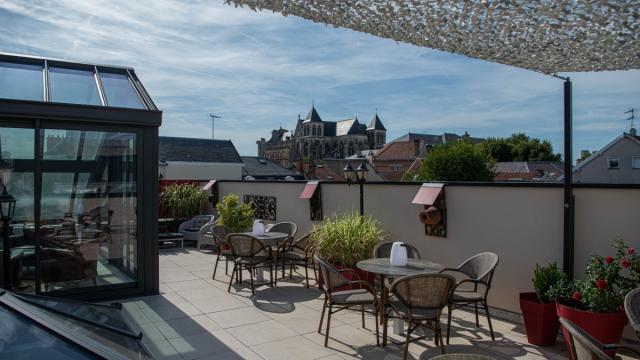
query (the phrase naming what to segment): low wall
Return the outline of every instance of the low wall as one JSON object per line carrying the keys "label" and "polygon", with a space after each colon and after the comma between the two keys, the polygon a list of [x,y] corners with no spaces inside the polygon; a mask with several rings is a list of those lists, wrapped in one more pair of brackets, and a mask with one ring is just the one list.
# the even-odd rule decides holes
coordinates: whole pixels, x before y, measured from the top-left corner
{"label": "low wall", "polygon": [[[392,239],[414,244],[425,258],[449,266],[455,266],[473,254],[484,251],[492,251],[501,256],[489,302],[491,306],[519,313],[518,292],[531,290],[532,271],[536,263],[562,262],[563,234],[563,189],[557,186],[469,185],[446,186],[447,238],[426,236],[423,225],[418,221],[418,213],[423,207],[411,203],[421,184],[372,183],[365,185],[364,196],[365,213],[379,220]],[[592,188],[575,189],[576,204],[575,273],[582,275],[589,255],[611,253],[610,242],[616,238],[623,238],[629,245],[640,248],[640,188],[614,189]],[[309,231],[315,222],[310,221],[309,201],[298,198],[306,183],[300,182],[233,182],[221,181],[218,185],[220,199],[228,193],[273,196],[277,198],[277,221],[292,221],[299,225],[299,234]],[[359,188],[341,183],[321,183],[323,211],[325,216],[359,208]]]}

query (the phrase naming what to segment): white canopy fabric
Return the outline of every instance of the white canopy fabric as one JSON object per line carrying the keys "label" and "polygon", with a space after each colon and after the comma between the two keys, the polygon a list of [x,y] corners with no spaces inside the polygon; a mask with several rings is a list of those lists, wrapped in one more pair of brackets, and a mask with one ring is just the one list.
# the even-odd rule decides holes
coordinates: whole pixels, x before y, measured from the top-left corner
{"label": "white canopy fabric", "polygon": [[446,0],[226,0],[226,3],[249,7],[254,10],[268,9],[286,16],[294,15],[316,22],[350,29],[398,41],[550,74],[562,72],[577,72],[640,69],[640,0],[538,0],[532,1]]}

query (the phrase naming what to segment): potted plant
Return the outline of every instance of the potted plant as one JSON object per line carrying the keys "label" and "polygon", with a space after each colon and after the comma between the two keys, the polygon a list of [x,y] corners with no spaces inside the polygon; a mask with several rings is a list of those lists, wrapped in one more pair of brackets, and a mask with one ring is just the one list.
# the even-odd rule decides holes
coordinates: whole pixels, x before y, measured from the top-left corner
{"label": "potted plant", "polygon": [[[373,250],[377,243],[388,238],[387,234],[383,231],[378,221],[369,216],[362,217],[354,212],[350,212],[325,218],[321,224],[314,226],[311,236],[311,240],[318,255],[338,268],[353,270],[344,274],[346,278],[353,279],[353,273],[362,280],[373,282],[373,274],[357,269],[356,264],[362,260],[371,258]],[[322,284],[322,278],[318,283]]]}
{"label": "potted plant", "polygon": [[[574,281],[560,287],[557,300],[557,315],[573,322],[604,344],[611,344],[619,342],[624,328],[628,321],[623,306],[625,295],[640,284],[640,258],[634,248],[626,246],[622,240],[615,240],[613,246],[617,250],[614,256],[593,256],[588,265],[583,279]],[[613,357],[616,353],[609,350],[608,354]],[[565,343],[568,335],[564,329]]]}
{"label": "potted plant", "polygon": [[558,284],[566,282],[566,276],[556,263],[553,263],[543,267],[536,263],[532,280],[535,292],[525,292],[520,294],[520,306],[524,320],[528,342],[531,344],[539,346],[549,346],[555,344],[560,324],[558,318],[556,311],[555,297],[552,289],[557,288]]}
{"label": "potted plant", "polygon": [[197,184],[171,184],[163,188],[159,196],[160,202],[160,213],[169,217],[174,218],[170,231],[175,233],[179,224],[183,221],[191,218],[196,215],[199,215],[206,200],[206,194]]}
{"label": "potted plant", "polygon": [[243,232],[248,230],[252,226],[254,211],[249,204],[241,203],[238,195],[234,194],[228,194],[216,206],[219,216],[218,224],[223,225],[235,232]]}

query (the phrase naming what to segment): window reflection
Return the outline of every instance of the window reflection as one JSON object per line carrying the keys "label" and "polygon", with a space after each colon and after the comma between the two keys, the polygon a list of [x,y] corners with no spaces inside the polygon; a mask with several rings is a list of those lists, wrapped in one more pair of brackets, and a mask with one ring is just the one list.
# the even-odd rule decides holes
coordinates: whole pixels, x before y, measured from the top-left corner
{"label": "window reflection", "polygon": [[145,108],[129,80],[127,75],[114,73],[100,72],[100,75],[106,98],[109,106],[141,109]]}
{"label": "window reflection", "polygon": [[43,85],[42,66],[38,65],[13,63],[0,61],[0,98],[25,100],[44,101]]}
{"label": "window reflection", "polygon": [[49,67],[49,74],[51,93],[51,101],[55,102],[79,104],[94,105],[102,105],[98,91],[97,86],[93,72],[88,70],[84,70],[54,67]]}

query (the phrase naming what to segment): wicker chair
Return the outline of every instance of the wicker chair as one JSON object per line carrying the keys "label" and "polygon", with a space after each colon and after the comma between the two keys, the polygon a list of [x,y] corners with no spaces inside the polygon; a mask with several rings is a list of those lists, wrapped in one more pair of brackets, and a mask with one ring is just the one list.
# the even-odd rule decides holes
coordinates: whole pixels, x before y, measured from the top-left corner
{"label": "wicker chair", "polygon": [[[331,316],[336,312],[354,307],[359,307],[362,314],[362,321],[363,329],[365,326],[365,306],[370,304],[373,308],[372,312],[375,317],[375,328],[376,344],[379,345],[379,336],[378,313],[377,309],[378,299],[375,289],[368,282],[361,280],[349,280],[343,274],[346,272],[353,272],[353,269],[338,269],[316,255],[314,255],[314,260],[319,266],[323,281],[322,286],[325,296],[321,317],[317,333],[321,333],[325,313],[328,307],[324,347],[328,345]],[[340,289],[348,286],[353,288],[349,290],[342,290]],[[356,274],[352,274],[357,278]]]}
{"label": "wicker chair", "polygon": [[[495,340],[487,300],[494,273],[499,261],[498,255],[490,252],[484,252],[473,256],[465,261],[456,268],[445,268],[440,272],[452,272],[462,274],[467,277],[456,284],[448,305],[447,345],[449,343],[452,313],[455,309],[468,306],[473,306],[475,310],[476,327],[479,327],[479,314],[478,310],[480,305],[484,308],[487,319],[492,340]],[[473,287],[470,290],[463,287],[470,283]]]}
{"label": "wicker chair", "polygon": [[609,360],[614,358],[608,355],[605,351],[616,351],[621,350],[630,352],[636,356],[640,356],[640,351],[636,348],[628,346],[624,346],[615,344],[603,344],[569,320],[561,317],[559,320],[569,334],[569,338],[568,340],[571,353],[571,358],[574,360],[581,360],[586,359],[591,360],[596,359]]}
{"label": "wicker chair", "polygon": [[627,316],[630,324],[635,331],[638,338],[640,338],[640,288],[636,288],[630,292],[626,295],[624,305]]}
{"label": "wicker chair", "polygon": [[317,279],[317,276],[315,268],[315,263],[313,257],[315,250],[310,240],[310,233],[309,233],[292,243],[287,250],[278,255],[278,259],[290,267],[290,278],[291,278],[294,266],[300,266],[304,267],[305,271],[306,287],[309,288],[309,276],[308,269],[310,264],[314,272],[314,278]]}
{"label": "wicker chair", "polygon": [[[282,257],[283,254],[290,250],[291,243],[293,240],[297,232],[297,225],[292,222],[281,222],[274,224],[264,231],[267,232],[278,232],[285,233],[289,235],[289,237],[280,243],[276,251],[275,255],[276,259],[276,263],[282,267],[282,277],[285,277],[285,269],[286,261]],[[277,273],[275,281],[277,284]]]}
{"label": "wicker chair", "polygon": [[435,344],[440,346],[442,353],[445,352],[440,323],[441,310],[448,304],[452,290],[456,284],[456,280],[453,276],[444,274],[416,274],[402,277],[393,282],[390,289],[394,296],[389,300],[390,310],[384,318],[383,335],[383,347],[387,342],[387,324],[389,316],[399,318],[407,322],[406,340],[404,346],[403,359],[407,359],[409,344],[411,340],[411,334],[420,326],[432,329],[435,333]]}
{"label": "wicker chair", "polygon": [[211,235],[214,241],[214,249],[217,253],[215,265],[212,277],[213,280],[215,280],[216,270],[217,272],[218,263],[221,257],[225,257],[225,274],[228,274],[228,266],[229,260],[233,258],[230,246],[226,241],[226,236],[234,232],[227,227],[223,225],[215,225],[211,227]]}
{"label": "wicker chair", "polygon": [[[392,246],[394,242],[388,241],[390,242],[384,242],[380,243],[374,248],[373,253],[374,258],[389,258],[390,256]],[[421,259],[421,255],[415,246],[404,243],[407,250],[407,257],[411,259]]]}
{"label": "wicker chair", "polygon": [[232,233],[227,235],[226,240],[229,244],[231,248],[231,253],[234,259],[234,264],[228,288],[228,292],[230,292],[233,281],[235,275],[238,282],[242,282],[242,270],[248,270],[250,277],[251,291],[254,296],[255,290],[253,275],[254,271],[258,268],[263,267],[269,267],[270,275],[270,284],[273,285],[273,265],[271,249],[267,247],[257,238],[250,235],[239,233]]}

